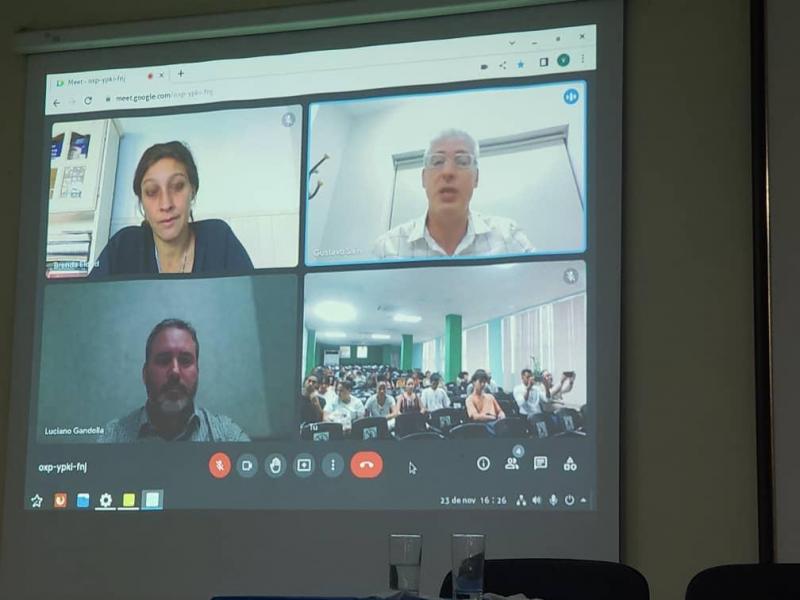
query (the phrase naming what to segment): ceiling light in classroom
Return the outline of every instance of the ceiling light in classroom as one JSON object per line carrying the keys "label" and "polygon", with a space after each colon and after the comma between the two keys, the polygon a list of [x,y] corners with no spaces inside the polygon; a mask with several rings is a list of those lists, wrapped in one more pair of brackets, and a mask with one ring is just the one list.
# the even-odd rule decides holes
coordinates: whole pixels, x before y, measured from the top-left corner
{"label": "ceiling light in classroom", "polygon": [[408,315],[399,313],[394,315],[393,320],[397,322],[410,323],[417,323],[421,321],[423,317],[414,315]]}

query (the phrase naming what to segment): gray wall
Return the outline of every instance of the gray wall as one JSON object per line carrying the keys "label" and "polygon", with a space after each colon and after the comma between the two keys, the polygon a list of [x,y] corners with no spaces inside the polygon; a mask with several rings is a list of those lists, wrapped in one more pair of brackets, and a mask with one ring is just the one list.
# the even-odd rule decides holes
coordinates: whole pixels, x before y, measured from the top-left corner
{"label": "gray wall", "polygon": [[[622,422],[622,559],[642,571],[650,582],[654,600],[680,598],[692,573],[714,564],[757,560],[756,485],[753,362],[749,128],[749,20],[746,0],[629,0],[627,19],[624,180]],[[0,281],[0,374],[0,414],[7,414],[14,298],[25,60],[10,54],[11,33],[22,28],[45,28],[208,13],[220,9],[214,0],[147,0],[119,4],[90,0],[64,9],[62,2],[43,0],[6,6],[1,24],[0,74],[5,88],[0,97],[0,168],[5,186],[0,212]],[[297,4],[298,0],[230,0],[226,10]]]}
{"label": "gray wall", "polygon": [[800,93],[795,65],[800,43],[794,29],[800,18],[800,4],[784,0],[769,2],[766,27],[769,33],[767,46],[768,66],[769,165],[771,273],[772,365],[773,477],[774,484],[775,558],[782,562],[800,562],[800,466],[796,425],[800,417],[800,405],[797,401],[796,367],[800,358],[800,347],[797,342],[797,333],[800,326],[800,283],[796,275],[800,269],[800,254],[798,250],[797,224],[800,217],[800,205],[797,201],[797,142],[800,131],[800,113],[797,109]]}

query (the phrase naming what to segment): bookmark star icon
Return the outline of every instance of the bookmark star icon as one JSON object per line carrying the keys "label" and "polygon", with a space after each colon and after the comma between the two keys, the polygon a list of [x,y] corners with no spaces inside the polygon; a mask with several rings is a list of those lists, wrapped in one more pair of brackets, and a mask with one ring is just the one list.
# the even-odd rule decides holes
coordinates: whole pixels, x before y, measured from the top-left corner
{"label": "bookmark star icon", "polygon": [[43,500],[43,498],[38,494],[36,494],[36,495],[30,498],[30,500],[32,508],[41,508]]}

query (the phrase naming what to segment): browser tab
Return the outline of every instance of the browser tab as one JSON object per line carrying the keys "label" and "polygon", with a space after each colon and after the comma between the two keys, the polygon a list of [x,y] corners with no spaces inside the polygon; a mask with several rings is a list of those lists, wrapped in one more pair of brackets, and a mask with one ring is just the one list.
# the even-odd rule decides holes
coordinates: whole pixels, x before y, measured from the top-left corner
{"label": "browser tab", "polygon": [[[89,113],[104,110],[137,110],[143,108],[172,107],[230,101],[249,100],[465,81],[550,74],[548,73],[590,71],[595,69],[594,25],[551,30],[474,36],[445,40],[434,40],[344,49],[161,66],[48,75],[46,106],[46,114]],[[80,102],[69,102],[74,91],[80,92]],[[581,56],[580,60],[569,60],[570,56]]]}

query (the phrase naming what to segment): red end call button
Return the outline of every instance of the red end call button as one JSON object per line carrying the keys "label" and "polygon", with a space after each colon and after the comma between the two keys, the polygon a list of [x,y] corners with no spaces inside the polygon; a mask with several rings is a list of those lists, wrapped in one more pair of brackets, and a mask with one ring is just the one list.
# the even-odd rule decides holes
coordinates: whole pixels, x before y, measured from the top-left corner
{"label": "red end call button", "polygon": [[358,478],[376,478],[382,472],[383,464],[382,458],[377,452],[369,451],[360,451],[353,455],[350,462],[350,468],[353,475]]}

